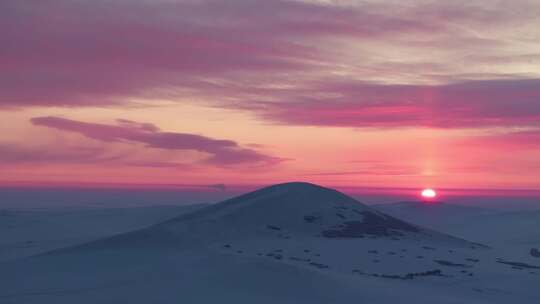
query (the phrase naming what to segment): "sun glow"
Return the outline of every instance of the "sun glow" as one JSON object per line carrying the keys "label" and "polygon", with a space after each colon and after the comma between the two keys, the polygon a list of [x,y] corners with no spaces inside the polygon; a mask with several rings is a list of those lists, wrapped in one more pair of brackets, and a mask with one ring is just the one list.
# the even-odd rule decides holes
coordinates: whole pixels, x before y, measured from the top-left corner
{"label": "sun glow", "polygon": [[421,192],[421,196],[424,198],[428,199],[432,199],[436,197],[437,195],[436,191],[432,189],[425,189]]}

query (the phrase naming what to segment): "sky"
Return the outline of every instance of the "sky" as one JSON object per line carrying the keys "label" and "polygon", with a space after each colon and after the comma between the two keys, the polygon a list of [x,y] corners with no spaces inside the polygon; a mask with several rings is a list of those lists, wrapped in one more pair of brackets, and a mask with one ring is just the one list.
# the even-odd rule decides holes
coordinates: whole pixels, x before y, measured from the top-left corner
{"label": "sky", "polygon": [[57,0],[46,1],[0,0],[0,185],[24,184],[29,185],[259,185],[298,180],[343,187],[506,189],[540,189],[540,2],[535,0],[446,1],[396,0],[381,1],[265,0],[135,0],[97,1]]}

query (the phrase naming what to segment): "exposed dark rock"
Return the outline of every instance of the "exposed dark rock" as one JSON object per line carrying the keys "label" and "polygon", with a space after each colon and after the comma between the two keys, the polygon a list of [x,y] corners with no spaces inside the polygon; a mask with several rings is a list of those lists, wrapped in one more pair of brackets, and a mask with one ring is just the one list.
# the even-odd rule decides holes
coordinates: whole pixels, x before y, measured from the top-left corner
{"label": "exposed dark rock", "polygon": [[305,217],[304,215],[304,220],[309,223],[313,223],[320,220],[321,218],[321,216],[313,215],[306,215]]}
{"label": "exposed dark rock", "polygon": [[322,231],[322,236],[329,238],[354,238],[363,237],[365,234],[373,236],[383,236],[387,237],[394,236],[401,236],[403,231],[412,232],[419,232],[418,228],[392,217],[383,215],[373,212],[360,212],[363,216],[363,221],[348,221],[343,223],[344,227],[333,227],[335,228]]}
{"label": "exposed dark rock", "polygon": [[516,262],[501,260],[503,259],[498,259],[497,262],[499,263],[508,265],[516,267],[531,269],[540,269],[540,266],[537,266],[524,263],[520,262]]}
{"label": "exposed dark rock", "polygon": [[531,256],[540,258],[540,252],[537,248],[533,248],[530,250],[530,254]]}
{"label": "exposed dark rock", "polygon": [[401,276],[397,275],[391,275],[381,274],[383,275],[379,275],[384,278],[395,279],[401,279]]}
{"label": "exposed dark rock", "polygon": [[455,263],[450,261],[442,260],[434,260],[435,263],[445,266],[452,267],[454,267],[469,268],[473,266],[459,263]]}
{"label": "exposed dark rock", "polygon": [[273,259],[281,260],[283,257],[283,255],[275,253],[270,253],[266,254],[266,256],[271,257],[275,258]]}
{"label": "exposed dark rock", "polygon": [[292,256],[294,257],[289,257],[290,260],[304,262],[309,262],[312,260],[308,258],[302,258],[296,257]]}
{"label": "exposed dark rock", "polygon": [[428,250],[435,250],[437,249],[432,247],[426,246],[422,246],[423,249]]}
{"label": "exposed dark rock", "polygon": [[282,229],[279,227],[271,225],[267,225],[267,228],[273,230],[279,231]]}
{"label": "exposed dark rock", "polygon": [[309,265],[316,267],[320,269],[324,269],[329,268],[329,266],[321,263],[314,262],[310,262]]}
{"label": "exposed dark rock", "polygon": [[387,274],[369,273],[365,273],[359,270],[355,269],[351,272],[358,274],[366,275],[374,277],[379,277],[389,279],[411,280],[417,277],[436,276],[443,276],[442,271],[438,269],[423,272],[409,273],[403,275],[397,274]]}
{"label": "exposed dark rock", "polygon": [[471,262],[478,263],[480,260],[479,259],[471,258],[466,258],[466,260]]}
{"label": "exposed dark rock", "polygon": [[346,218],[343,214],[337,213],[336,212],[336,216],[337,216],[342,219],[346,219]]}

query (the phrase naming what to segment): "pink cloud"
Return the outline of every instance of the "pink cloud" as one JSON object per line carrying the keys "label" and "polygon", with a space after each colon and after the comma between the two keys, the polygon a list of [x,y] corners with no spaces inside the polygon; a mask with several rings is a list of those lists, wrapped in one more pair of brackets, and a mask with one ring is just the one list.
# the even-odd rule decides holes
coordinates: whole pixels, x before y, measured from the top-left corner
{"label": "pink cloud", "polygon": [[[256,102],[249,106],[240,105],[239,108],[253,111],[264,119],[284,124],[303,125],[380,128],[407,127],[466,128],[502,126],[536,126],[540,124],[540,79],[511,79],[507,80],[467,81],[443,85],[391,85],[356,82],[336,82],[314,83],[299,90],[292,90],[276,93],[274,102]],[[335,97],[316,97],[327,95]]]}
{"label": "pink cloud", "polygon": [[487,147],[491,147],[494,149],[498,149],[502,151],[525,151],[530,149],[533,150],[540,150],[540,128],[531,130],[500,132],[496,133],[473,136],[463,139],[461,143],[473,146]]}
{"label": "pink cloud", "polygon": [[[283,159],[270,156],[261,153],[255,150],[242,147],[232,140],[225,140],[215,139],[195,134],[168,132],[164,132],[152,124],[140,123],[120,119],[118,125],[112,125],[82,122],[58,117],[38,117],[30,119],[35,126],[42,126],[59,130],[64,131],[77,133],[92,139],[104,142],[114,142],[141,143],[150,148],[155,148],[167,150],[191,150],[206,153],[210,155],[205,161],[205,163],[219,166],[226,166],[240,164],[248,164],[271,165],[281,162]],[[163,166],[164,162],[141,162],[135,165],[153,166],[156,167]]]}

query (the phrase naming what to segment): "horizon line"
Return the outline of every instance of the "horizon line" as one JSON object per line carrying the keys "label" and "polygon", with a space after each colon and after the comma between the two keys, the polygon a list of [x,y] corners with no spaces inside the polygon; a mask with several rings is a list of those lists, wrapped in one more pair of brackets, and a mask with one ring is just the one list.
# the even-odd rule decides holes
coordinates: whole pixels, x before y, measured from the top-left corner
{"label": "horizon line", "polygon": [[[252,184],[227,184],[223,183],[203,184],[182,184],[176,183],[172,184],[156,183],[134,183],[80,182],[44,182],[22,181],[10,181],[8,182],[0,182],[0,189],[11,189],[15,188],[26,189],[74,189],[117,190],[130,189],[153,190],[164,190],[185,189],[227,192],[242,191],[249,191],[277,184],[288,183],[286,182]],[[437,192],[458,192],[463,191],[471,194],[481,192],[485,195],[498,193],[500,194],[505,193],[524,194],[526,193],[540,195],[540,189],[520,188],[515,189],[505,188],[442,188],[436,187]],[[348,190],[370,191],[391,192],[399,192],[418,191],[423,189],[423,187],[394,187],[372,186],[329,185],[323,184],[322,186],[329,188]]]}

